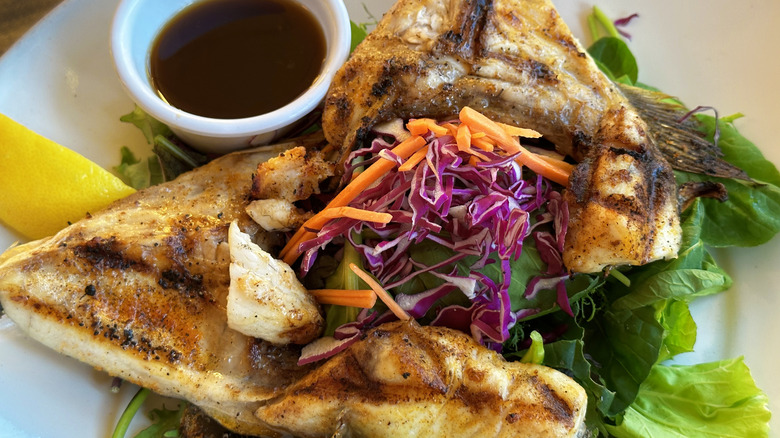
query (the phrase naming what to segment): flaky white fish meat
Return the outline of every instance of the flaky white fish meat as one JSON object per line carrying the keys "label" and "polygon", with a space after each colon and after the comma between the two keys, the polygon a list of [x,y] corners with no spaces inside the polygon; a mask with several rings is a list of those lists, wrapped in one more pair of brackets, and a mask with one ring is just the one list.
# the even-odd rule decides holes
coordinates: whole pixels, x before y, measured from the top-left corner
{"label": "flaky white fish meat", "polygon": [[337,74],[327,97],[322,126],[330,143],[341,147],[344,158],[352,148],[366,140],[376,124],[396,118],[433,117],[441,119],[451,118],[468,105],[498,121],[538,130],[561,151],[580,162],[569,182],[565,197],[569,205],[570,219],[563,260],[570,271],[595,272],[609,266],[627,264],[636,265],[676,256],[681,240],[675,180],[671,168],[657,148],[645,122],[619,89],[599,70],[548,0],[400,0],[391,8]]}

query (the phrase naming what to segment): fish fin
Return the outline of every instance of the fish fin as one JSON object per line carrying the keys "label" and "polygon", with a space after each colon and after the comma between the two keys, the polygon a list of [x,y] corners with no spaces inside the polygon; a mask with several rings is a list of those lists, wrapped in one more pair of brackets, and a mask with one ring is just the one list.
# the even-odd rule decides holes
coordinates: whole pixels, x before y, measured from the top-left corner
{"label": "fish fin", "polygon": [[750,180],[749,176],[741,169],[722,159],[723,153],[717,145],[707,140],[701,132],[699,122],[693,118],[684,118],[689,111],[672,97],[664,93],[623,84],[617,84],[621,90],[648,125],[660,151],[674,169],[694,173],[718,177]]}

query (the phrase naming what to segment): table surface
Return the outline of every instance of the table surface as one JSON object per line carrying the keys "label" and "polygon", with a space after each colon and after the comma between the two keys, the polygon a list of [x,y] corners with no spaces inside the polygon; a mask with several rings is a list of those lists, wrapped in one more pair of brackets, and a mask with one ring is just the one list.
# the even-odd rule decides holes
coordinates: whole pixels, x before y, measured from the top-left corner
{"label": "table surface", "polygon": [[62,0],[0,0],[0,55],[6,52],[16,40],[18,40],[24,33]]}

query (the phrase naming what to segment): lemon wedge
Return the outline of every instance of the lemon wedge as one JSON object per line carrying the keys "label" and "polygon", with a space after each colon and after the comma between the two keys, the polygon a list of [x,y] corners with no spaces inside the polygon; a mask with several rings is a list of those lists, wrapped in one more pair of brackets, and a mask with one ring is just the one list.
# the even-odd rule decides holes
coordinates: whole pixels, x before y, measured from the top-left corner
{"label": "lemon wedge", "polygon": [[4,115],[0,114],[0,221],[28,238],[36,239],[52,235],[69,224],[85,217],[87,213],[96,211],[121,198],[133,193],[134,189],[124,184],[120,179],[86,158],[71,150],[39,135]]}

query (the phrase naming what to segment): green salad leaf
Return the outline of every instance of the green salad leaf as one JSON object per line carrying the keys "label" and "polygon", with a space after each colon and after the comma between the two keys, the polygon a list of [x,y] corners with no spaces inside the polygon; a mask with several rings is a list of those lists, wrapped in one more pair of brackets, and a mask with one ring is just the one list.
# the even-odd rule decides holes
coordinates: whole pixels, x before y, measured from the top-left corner
{"label": "green salad leaf", "polygon": [[159,161],[156,157],[152,156],[148,157],[145,161],[136,158],[132,151],[126,147],[121,147],[121,161],[119,165],[114,167],[114,170],[125,183],[138,190],[147,187],[164,182],[164,178],[162,172]]}
{"label": "green salad leaf", "polygon": [[614,81],[633,85],[637,82],[638,76],[638,67],[634,56],[624,41],[615,37],[603,37],[588,48],[589,54],[596,60],[599,67],[603,71]]}
{"label": "green salad leaf", "polygon": [[188,404],[187,402],[181,401],[179,404],[178,409],[174,410],[168,409],[164,407],[161,409],[152,409],[148,414],[149,419],[153,422],[151,425],[135,435],[135,438],[174,438],[179,436],[179,427],[183,415]]}
{"label": "green salad leaf", "polygon": [[621,438],[668,437],[765,437],[769,435],[768,421],[772,415],[766,407],[768,398],[755,384],[742,357],[728,360],[694,365],[656,365],[641,386],[636,399],[626,411],[620,425],[606,425],[606,430],[613,436]]}
{"label": "green salad leaf", "polygon": [[[706,244],[716,247],[739,246],[755,246],[768,242],[780,229],[780,174],[774,164],[768,161],[753,143],[743,137],[732,123],[719,121],[720,135],[718,143],[726,160],[745,170],[754,181],[747,181],[717,178],[711,178],[684,172],[676,172],[678,183],[713,179],[725,185],[729,195],[729,201],[723,203],[710,199],[702,199],[707,219],[702,225],[702,239]],[[703,131],[711,140],[715,131],[715,117],[700,115],[696,118],[701,122]]]}
{"label": "green salad leaf", "polygon": [[143,160],[136,158],[132,152],[126,147],[121,147],[121,163],[113,168],[125,183],[137,189],[145,188],[153,185],[172,180],[182,173],[204,164],[208,161],[208,157],[193,150],[182,143],[165,124],[153,118],[136,105],[133,111],[120,117],[120,121],[132,124],[142,131],[145,139],[152,147],[154,154]]}

